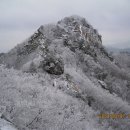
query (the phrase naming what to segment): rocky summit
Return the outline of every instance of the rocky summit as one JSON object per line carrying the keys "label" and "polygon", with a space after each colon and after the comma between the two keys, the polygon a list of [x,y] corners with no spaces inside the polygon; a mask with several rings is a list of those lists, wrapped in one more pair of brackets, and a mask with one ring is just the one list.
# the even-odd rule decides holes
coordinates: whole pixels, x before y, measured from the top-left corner
{"label": "rocky summit", "polygon": [[[127,117],[130,113],[130,73],[111,55],[106,51],[102,44],[102,36],[86,20],[86,19],[79,16],[69,16],[71,17],[66,17],[55,24],[42,25],[35,33],[22,43],[18,45],[7,53],[0,54],[0,105],[1,111],[0,111],[2,119],[6,120],[16,128],[22,130],[123,130],[129,130],[130,126],[130,118]],[[115,118],[117,119],[103,117],[103,119],[97,115],[104,114],[125,114],[124,119]]]}

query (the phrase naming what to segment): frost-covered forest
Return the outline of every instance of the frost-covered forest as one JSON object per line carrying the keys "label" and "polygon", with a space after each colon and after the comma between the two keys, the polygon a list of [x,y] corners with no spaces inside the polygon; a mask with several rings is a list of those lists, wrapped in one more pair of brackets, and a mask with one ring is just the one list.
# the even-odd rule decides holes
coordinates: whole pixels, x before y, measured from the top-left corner
{"label": "frost-covered forest", "polygon": [[22,43],[18,45],[7,53],[0,54],[0,127],[1,130],[9,130],[13,129],[24,130],[130,130],[130,118],[118,119],[102,119],[97,116],[102,113],[112,114],[110,113],[121,114],[130,114],[130,57],[127,53],[110,55],[105,49],[102,44],[102,38],[98,31],[91,26],[84,18],[77,16],[69,16],[71,17],[66,17],[55,24],[42,25],[33,35]]}

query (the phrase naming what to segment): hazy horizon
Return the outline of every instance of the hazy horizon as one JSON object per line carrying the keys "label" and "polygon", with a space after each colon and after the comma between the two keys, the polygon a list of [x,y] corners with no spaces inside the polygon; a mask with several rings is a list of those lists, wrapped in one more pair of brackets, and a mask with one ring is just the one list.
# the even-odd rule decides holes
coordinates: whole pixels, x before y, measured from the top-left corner
{"label": "hazy horizon", "polygon": [[59,20],[67,16],[76,15],[86,18],[86,19],[93,27],[97,29],[100,34],[102,35],[103,41],[103,45],[110,46],[114,46],[120,48],[125,48],[130,47],[130,12],[130,7],[129,9],[130,1],[128,0],[115,0],[114,2],[111,0],[107,1],[101,0],[76,0],[78,1],[70,0],[72,1],[66,0],[67,1],[59,0],[54,0],[56,1],[50,0],[46,1],[42,0],[37,1],[35,0],[21,0],[23,1],[15,0],[11,1],[7,0],[1,0],[0,7],[0,16],[1,20],[0,21],[0,52],[6,52],[12,48],[19,43],[23,41],[36,31],[39,26],[42,25],[49,23],[55,23]]}

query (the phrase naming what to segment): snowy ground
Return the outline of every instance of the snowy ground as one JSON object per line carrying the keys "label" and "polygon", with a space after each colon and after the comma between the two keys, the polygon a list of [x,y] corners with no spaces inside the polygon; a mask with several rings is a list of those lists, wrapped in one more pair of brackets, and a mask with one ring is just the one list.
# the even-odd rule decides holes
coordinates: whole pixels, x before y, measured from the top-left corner
{"label": "snowy ground", "polygon": [[[100,111],[109,112],[109,110],[114,111],[125,112],[125,113],[130,111],[130,106],[126,102],[121,100],[120,98],[110,94],[106,92],[100,88],[95,87],[93,83],[80,71],[75,71],[72,69],[66,69],[65,72],[69,74],[73,77],[72,80],[78,87],[78,89],[74,87],[71,83],[68,83],[67,87],[65,90],[66,84],[64,80],[64,75],[60,78],[51,76],[46,73],[44,74],[32,74],[24,73],[20,71],[17,71],[13,69],[7,69],[0,65],[0,107],[6,109],[2,109],[1,113],[11,122],[18,128],[33,129],[43,130],[43,128],[50,130],[60,130],[64,129],[69,130],[105,130],[103,129],[112,130],[107,120],[102,121],[97,118],[97,115]],[[93,97],[95,101],[92,105],[92,108],[88,106],[87,101],[85,102],[80,99],[76,98],[74,94],[78,92],[84,91],[88,95]],[[129,127],[129,120],[121,120],[117,122],[111,119],[111,125],[120,124],[122,129],[124,126],[125,128]],[[9,130],[13,129],[13,127],[1,119],[0,125],[2,126],[0,130],[8,130],[8,127],[10,127]],[[64,85],[64,89],[60,88]]]}
{"label": "snowy ground", "polygon": [[[0,106],[6,108],[2,112],[5,117],[17,127],[19,128],[32,129],[36,129],[43,130],[43,128],[49,130],[60,130],[64,129],[69,130],[78,130],[82,129],[87,130],[102,130],[102,128],[98,123],[97,119],[94,117],[96,117],[96,113],[86,104],[82,101],[76,99],[60,90],[52,85],[53,81],[49,75],[47,73],[46,75],[42,74],[41,75],[35,74],[33,75],[20,72],[22,71],[18,71],[11,69],[7,69],[1,66],[0,67]],[[13,127],[9,125],[5,121],[1,120],[0,125],[2,126],[0,130],[13,130]]]}
{"label": "snowy ground", "polygon": [[4,120],[0,119],[0,130],[18,130],[10,124],[8,124],[10,123]]}

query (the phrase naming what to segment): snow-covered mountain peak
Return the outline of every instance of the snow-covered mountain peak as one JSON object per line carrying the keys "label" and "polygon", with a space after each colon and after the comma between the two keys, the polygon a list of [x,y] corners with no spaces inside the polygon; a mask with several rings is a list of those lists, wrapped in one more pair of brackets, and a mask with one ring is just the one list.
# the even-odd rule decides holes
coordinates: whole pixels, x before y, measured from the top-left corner
{"label": "snow-covered mountain peak", "polygon": [[[24,66],[27,62],[29,62],[38,57],[39,57],[39,55],[45,58],[49,55],[52,55],[56,57],[61,57],[62,60],[63,58],[64,63],[67,64],[67,60],[66,62],[65,57],[63,54],[66,49],[70,49],[71,53],[75,53],[76,56],[78,51],[80,51],[83,55],[85,54],[89,55],[95,59],[96,59],[98,55],[102,55],[108,57],[107,53],[104,49],[102,45],[102,42],[101,35],[98,34],[97,30],[92,27],[85,19],[79,16],[69,16],[71,17],[66,17],[59,21],[55,24],[51,24],[45,25],[40,26],[34,34],[24,42],[16,46],[16,47],[0,58],[0,62],[7,64],[10,67],[14,67],[19,69]],[[64,51],[61,50],[63,49]]]}
{"label": "snow-covered mountain peak", "polygon": [[65,18],[54,24],[43,25],[31,36],[24,42],[18,45],[7,53],[0,55],[0,118],[9,122],[18,129],[30,130],[34,129],[41,130],[46,129],[53,130],[78,130],[82,129],[87,130],[123,130],[121,129],[129,130],[130,126],[129,120],[125,119],[121,120],[106,119],[100,119],[97,114],[108,113],[115,113],[122,114],[120,113],[130,114],[130,76],[129,71],[127,71],[117,62],[107,53],[102,44],[102,40],[96,29],[93,28],[84,18],[77,16],[71,16]]}
{"label": "snow-covered mountain peak", "polygon": [[76,37],[84,40],[88,43],[94,43],[101,44],[102,42],[101,35],[99,35],[98,31],[91,26],[86,20],[86,19],[79,16],[73,15],[75,16],[66,17],[63,19],[59,21],[58,20],[57,26],[66,32],[66,34],[73,35],[74,38],[74,36]]}

